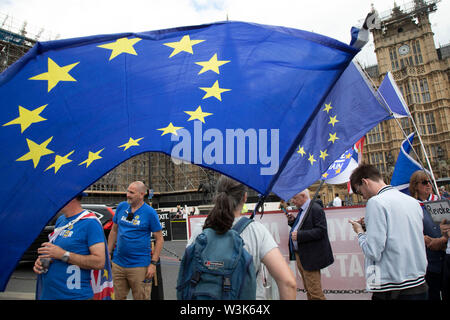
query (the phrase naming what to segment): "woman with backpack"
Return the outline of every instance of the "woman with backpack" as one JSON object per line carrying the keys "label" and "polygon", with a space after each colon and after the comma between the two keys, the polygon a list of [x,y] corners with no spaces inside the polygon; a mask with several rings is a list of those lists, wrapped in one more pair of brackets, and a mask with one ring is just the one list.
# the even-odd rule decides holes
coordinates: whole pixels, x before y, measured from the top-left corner
{"label": "woman with backpack", "polygon": [[[215,297],[212,293],[214,289],[201,284],[202,278],[212,277],[207,272],[206,267],[213,269],[211,273],[218,274],[223,266],[228,263],[221,263],[220,252],[231,246],[223,247],[223,250],[215,247],[220,245],[224,246],[228,235],[236,236],[235,231],[239,234],[243,241],[243,248],[250,254],[254,269],[255,276],[253,280],[256,284],[256,299],[261,300],[267,299],[262,279],[263,263],[276,282],[279,292],[280,299],[296,299],[296,280],[285,259],[282,255],[274,239],[266,227],[259,222],[251,220],[246,217],[241,216],[241,210],[247,199],[247,190],[246,186],[222,175],[217,184],[217,192],[214,199],[214,206],[207,218],[203,227],[203,232],[199,230],[194,230],[183,258],[186,262],[180,268],[177,290],[179,299],[196,299],[191,294],[196,290],[197,292],[203,290],[203,299],[207,299],[208,291],[211,291],[211,300]],[[188,263],[187,259],[193,258],[189,256],[203,257],[208,254],[204,253],[204,248],[199,249],[202,245],[206,246],[207,242],[211,246],[213,258],[202,262],[203,266],[199,266],[197,271],[191,269],[192,263]],[[248,296],[225,297],[221,296],[217,299],[248,299]],[[230,284],[230,279],[219,280],[225,286]],[[198,280],[198,287],[186,288]],[[236,285],[231,278],[231,286]],[[247,289],[252,285],[247,283]],[[246,288],[236,290],[241,292]]]}

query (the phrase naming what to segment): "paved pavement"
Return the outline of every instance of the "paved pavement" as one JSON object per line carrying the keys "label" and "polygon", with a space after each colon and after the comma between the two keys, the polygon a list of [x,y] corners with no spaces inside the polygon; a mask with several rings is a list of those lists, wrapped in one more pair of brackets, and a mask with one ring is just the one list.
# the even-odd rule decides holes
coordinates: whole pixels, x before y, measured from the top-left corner
{"label": "paved pavement", "polygon": [[[164,300],[176,300],[176,284],[180,262],[179,259],[181,259],[185,249],[187,241],[165,241],[161,256],[161,269],[163,281]],[[35,298],[36,276],[32,270],[34,262],[22,262],[21,261],[12,275],[6,288],[5,292],[0,292],[0,300],[34,300]],[[131,292],[127,299],[132,299]]]}

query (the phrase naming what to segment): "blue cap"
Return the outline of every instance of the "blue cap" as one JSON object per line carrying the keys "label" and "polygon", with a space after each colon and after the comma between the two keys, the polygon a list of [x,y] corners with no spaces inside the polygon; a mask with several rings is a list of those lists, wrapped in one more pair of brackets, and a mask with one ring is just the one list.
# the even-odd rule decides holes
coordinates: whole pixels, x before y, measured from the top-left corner
{"label": "blue cap", "polygon": [[78,194],[77,195],[75,198],[79,198],[86,197],[89,195],[85,192],[82,192]]}

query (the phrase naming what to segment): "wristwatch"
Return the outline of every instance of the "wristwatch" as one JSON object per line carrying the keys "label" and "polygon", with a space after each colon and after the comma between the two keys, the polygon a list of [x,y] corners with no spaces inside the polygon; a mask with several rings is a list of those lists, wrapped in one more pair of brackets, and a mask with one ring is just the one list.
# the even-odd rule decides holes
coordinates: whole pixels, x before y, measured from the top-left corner
{"label": "wristwatch", "polygon": [[70,256],[70,252],[68,251],[66,251],[62,257],[61,260],[66,263],[68,263],[69,258]]}
{"label": "wristwatch", "polygon": [[158,262],[156,261],[151,260],[151,262],[150,263],[156,266],[158,265]]}

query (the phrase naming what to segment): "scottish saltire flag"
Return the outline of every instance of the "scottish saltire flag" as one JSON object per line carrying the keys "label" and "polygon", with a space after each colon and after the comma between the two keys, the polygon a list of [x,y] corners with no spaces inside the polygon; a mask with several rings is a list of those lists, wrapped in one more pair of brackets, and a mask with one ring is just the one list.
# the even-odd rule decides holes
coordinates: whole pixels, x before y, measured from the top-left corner
{"label": "scottish saltire flag", "polygon": [[393,113],[392,117],[398,118],[405,117],[411,117],[408,106],[404,100],[400,90],[396,84],[395,80],[394,80],[391,72],[387,72],[381,84],[378,89],[379,94],[381,95],[385,103],[392,112]]}
{"label": "scottish saltire flag", "polygon": [[390,184],[406,194],[409,194],[409,184],[410,178],[413,173],[418,170],[424,170],[421,164],[415,160],[411,157],[410,153],[412,149],[412,145],[414,138],[414,133],[411,133],[401,144],[400,150],[395,166],[392,176]]}
{"label": "scottish saltire flag", "polygon": [[389,113],[377,97],[362,72],[357,65],[351,63],[336,83],[326,98],[309,126],[303,129],[303,138],[297,146],[297,150],[291,157],[271,190],[283,199],[287,200],[320,179],[329,177],[327,171],[331,164],[337,159],[357,141],[381,121],[389,118]]}
{"label": "scottish saltire flag", "polygon": [[363,143],[365,138],[363,137],[355,143],[352,147],[347,150],[334,162],[333,162],[325,173],[323,173],[321,179],[325,181],[328,184],[338,184],[347,183],[353,170],[358,167],[362,160]]}
{"label": "scottish saltire flag", "polygon": [[[319,111],[322,117],[325,96],[359,49],[317,34],[294,29],[239,22],[224,22],[205,25],[147,32],[103,35],[38,43],[21,59],[0,75],[0,147],[2,151],[0,164],[0,290],[4,290],[8,279],[20,257],[55,213],[76,195],[122,162],[143,152],[156,151],[215,170],[234,178],[264,194],[268,194],[285,157],[292,153],[309,127],[311,118]],[[343,122],[344,113],[335,113],[337,100],[329,100],[327,115],[338,115],[332,122],[337,129]],[[351,138],[332,132],[332,143],[347,141],[346,145],[354,143]],[[324,149],[323,157],[328,160],[329,149]],[[319,155],[306,147],[317,160]],[[359,114],[357,109],[351,113]]]}

